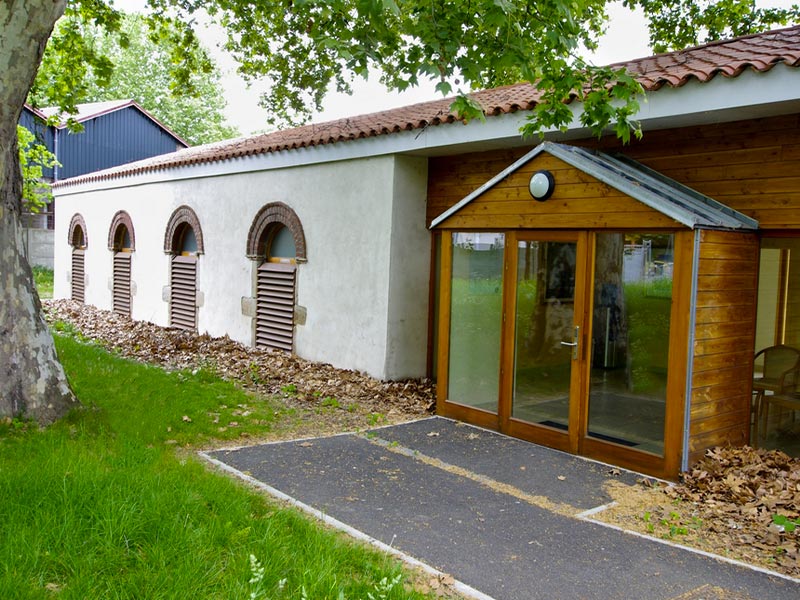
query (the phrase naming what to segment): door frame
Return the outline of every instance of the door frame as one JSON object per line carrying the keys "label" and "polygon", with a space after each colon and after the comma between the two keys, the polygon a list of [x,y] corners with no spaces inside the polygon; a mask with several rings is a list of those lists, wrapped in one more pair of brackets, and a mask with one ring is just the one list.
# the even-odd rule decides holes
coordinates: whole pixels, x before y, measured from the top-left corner
{"label": "door frame", "polygon": [[[670,230],[675,236],[674,274],[669,343],[667,398],[665,410],[664,453],[660,456],[587,436],[591,363],[589,353],[589,338],[594,297],[595,230],[491,230],[505,235],[505,249],[503,269],[502,323],[498,362],[499,378],[496,413],[448,401],[448,388],[452,262],[452,230],[441,230],[440,287],[438,337],[437,414],[460,420],[560,450],[662,477],[675,477],[680,467],[686,434],[685,416],[690,355],[694,279],[694,231]],[[516,266],[518,240],[537,239],[544,241],[561,241],[580,240],[576,260],[576,308],[573,316],[574,324],[581,327],[581,344],[580,355],[571,372],[569,428],[566,434],[529,424],[510,417],[513,379],[516,295]],[[513,283],[509,284],[509,274],[514,274]]]}
{"label": "door frame", "polygon": [[[578,453],[581,438],[586,426],[586,398],[588,394],[588,355],[586,351],[587,332],[592,305],[591,280],[593,273],[593,249],[589,245],[589,232],[582,230],[555,231],[551,230],[518,230],[507,233],[504,274],[509,276],[504,280],[503,315],[504,325],[501,336],[501,358],[500,389],[498,402],[499,430],[504,433],[574,454]],[[567,433],[511,417],[513,399],[516,328],[517,272],[519,241],[576,242],[575,287],[573,297],[573,327],[579,327],[578,344],[579,357],[571,360],[569,392],[569,416]]]}

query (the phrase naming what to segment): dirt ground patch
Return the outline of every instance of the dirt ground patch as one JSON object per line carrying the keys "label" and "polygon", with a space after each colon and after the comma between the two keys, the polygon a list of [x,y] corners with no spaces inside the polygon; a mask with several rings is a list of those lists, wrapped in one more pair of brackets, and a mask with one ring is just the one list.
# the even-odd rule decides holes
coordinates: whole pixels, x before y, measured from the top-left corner
{"label": "dirt ground patch", "polygon": [[793,577],[800,577],[800,459],[792,458],[779,451],[745,448],[714,448],[673,486],[643,483],[636,487],[614,484],[609,491],[617,504],[593,517],[617,526],[772,570]]}
{"label": "dirt ground patch", "polygon": [[[51,323],[58,321],[120,355],[172,369],[209,369],[255,393],[273,396],[293,411],[295,418],[277,426],[264,439],[296,438],[364,429],[378,425],[396,423],[429,415],[434,405],[435,387],[429,380],[382,382],[361,373],[312,362],[277,351],[257,350],[225,338],[215,338],[137,321],[72,301],[45,301],[45,314]],[[615,483],[609,490],[616,504],[592,518],[627,529],[756,565],[794,577],[800,577],[800,461],[777,451],[754,450],[747,448],[715,448],[674,486],[643,484],[633,487]]]}

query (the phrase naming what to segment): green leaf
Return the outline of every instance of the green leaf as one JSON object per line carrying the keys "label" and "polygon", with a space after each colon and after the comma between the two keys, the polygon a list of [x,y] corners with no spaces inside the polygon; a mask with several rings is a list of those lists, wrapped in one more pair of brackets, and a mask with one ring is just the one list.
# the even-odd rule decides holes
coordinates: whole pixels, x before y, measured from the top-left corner
{"label": "green leaf", "polygon": [[466,121],[477,119],[485,122],[485,115],[482,107],[475,100],[464,94],[460,93],[451,104],[450,109],[459,119]]}

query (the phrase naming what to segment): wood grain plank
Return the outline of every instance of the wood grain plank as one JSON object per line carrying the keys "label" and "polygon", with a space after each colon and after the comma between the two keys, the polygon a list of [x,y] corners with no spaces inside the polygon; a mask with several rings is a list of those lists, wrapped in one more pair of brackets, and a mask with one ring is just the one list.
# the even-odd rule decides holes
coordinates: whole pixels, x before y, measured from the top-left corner
{"label": "wood grain plank", "polygon": [[752,350],[748,347],[743,350],[739,348],[735,351],[723,353],[700,355],[695,355],[694,368],[696,374],[707,370],[714,370],[728,368],[747,368],[752,364],[753,356]]}
{"label": "wood grain plank", "polygon": [[[695,340],[703,340],[714,339],[720,337],[730,337],[739,334],[745,335],[746,334],[752,335],[755,329],[755,324],[750,320],[740,321],[736,321],[717,323],[710,323],[698,324],[695,330]],[[746,318],[746,315],[741,315],[740,318]]]}
{"label": "wood grain plank", "polygon": [[724,291],[716,290],[714,291],[703,291],[697,293],[697,305],[700,307],[712,307],[738,305],[743,305],[750,306],[754,303],[755,290],[736,290]]}
{"label": "wood grain plank", "polygon": [[693,372],[692,383],[693,389],[720,384],[731,384],[744,381],[752,382],[752,370],[745,370],[738,368],[719,369]]}
{"label": "wood grain plank", "polygon": [[[492,229],[571,229],[580,224],[582,228],[593,229],[628,229],[631,224],[630,216],[625,213],[606,213],[598,214],[584,213],[545,215],[497,215],[493,220],[488,220],[479,215],[467,215],[458,213],[448,219],[440,225],[441,229],[487,230]],[[653,229],[672,229],[683,226],[668,217],[655,213],[641,213],[637,218],[636,222],[638,230]]]}
{"label": "wood grain plank", "polygon": [[725,291],[744,291],[756,289],[756,279],[755,274],[742,275],[734,274],[729,274],[725,275],[704,275],[698,279],[698,292]]}
{"label": "wood grain plank", "polygon": [[757,260],[727,260],[715,259],[711,260],[704,258],[700,260],[698,271],[701,276],[708,275],[736,275],[755,274],[758,269],[758,264]]}
{"label": "wood grain plank", "polygon": [[749,331],[745,331],[736,336],[730,337],[718,337],[714,336],[707,339],[695,339],[694,344],[695,356],[700,356],[734,352],[746,349],[752,352],[750,345],[752,342],[752,333]]}
{"label": "wood grain plank", "polygon": [[752,390],[752,377],[748,375],[736,381],[732,381],[720,383],[703,387],[695,387],[692,391],[692,407],[711,402],[711,403],[736,397],[749,397]]}

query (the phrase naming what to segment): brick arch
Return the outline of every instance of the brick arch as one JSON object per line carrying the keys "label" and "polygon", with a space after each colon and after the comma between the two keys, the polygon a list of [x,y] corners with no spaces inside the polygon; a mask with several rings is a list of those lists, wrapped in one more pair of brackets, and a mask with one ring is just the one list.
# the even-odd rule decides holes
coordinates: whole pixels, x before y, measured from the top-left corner
{"label": "brick arch", "polygon": [[164,252],[168,254],[179,254],[181,250],[174,248],[175,238],[180,226],[186,224],[193,229],[197,243],[197,254],[204,254],[203,236],[199,220],[195,212],[188,205],[182,205],[173,212],[170,218],[165,232],[164,243]]}
{"label": "brick arch", "polygon": [[75,235],[79,227],[83,234],[84,246],[88,246],[88,233],[85,221],[80,213],[75,213],[72,218],[68,230],[68,245],[75,247]]}
{"label": "brick arch", "polygon": [[251,259],[264,258],[263,251],[258,248],[265,233],[271,226],[277,223],[286,227],[292,234],[295,246],[297,262],[303,262],[307,261],[305,237],[302,225],[296,213],[287,205],[281,202],[275,202],[264,205],[258,212],[253,220],[248,234],[246,254]]}
{"label": "brick arch", "polygon": [[115,246],[117,231],[120,225],[124,225],[128,232],[131,243],[131,250],[135,250],[135,233],[130,215],[125,211],[118,211],[112,219],[108,236],[108,250],[113,251],[118,250]]}

